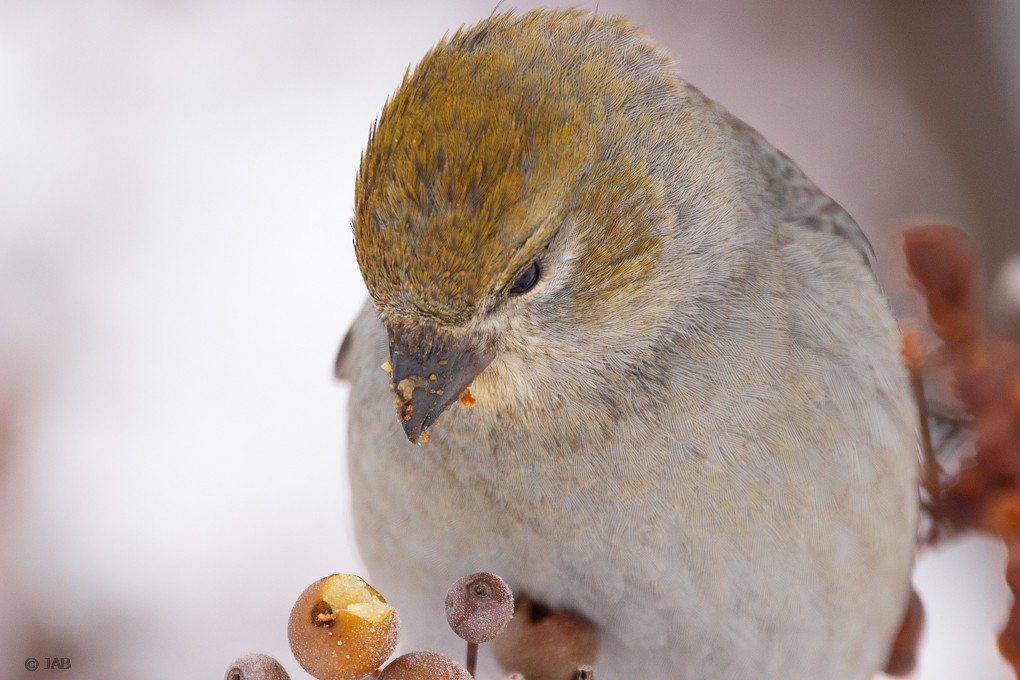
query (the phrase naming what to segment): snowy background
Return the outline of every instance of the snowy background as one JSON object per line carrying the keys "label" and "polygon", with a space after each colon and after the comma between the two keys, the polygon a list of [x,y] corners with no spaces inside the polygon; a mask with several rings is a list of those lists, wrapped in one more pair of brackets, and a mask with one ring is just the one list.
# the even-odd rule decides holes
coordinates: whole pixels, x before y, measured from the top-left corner
{"label": "snowy background", "polygon": [[[332,380],[332,361],[340,339],[366,295],[354,258],[349,227],[355,171],[369,126],[404,72],[447,30],[489,15],[491,2],[157,1],[6,0],[0,4],[0,678],[31,677],[22,667],[26,657],[70,657],[73,665],[61,678],[220,678],[231,659],[252,649],[272,653],[301,678],[287,647],[285,621],[296,595],[314,579],[336,571],[362,571],[351,540],[343,462],[345,388]],[[975,231],[994,269],[1016,246],[1020,229],[997,222],[995,211],[1017,217],[1012,153],[1020,125],[1020,2],[984,1],[960,44],[977,35],[995,77],[960,84],[994,139],[964,144],[971,120],[931,117],[933,103],[910,41],[963,29],[941,2],[923,4],[944,22],[931,25],[880,9],[882,3],[793,2],[601,2],[598,12],[628,14],[675,54],[683,75],[770,137],[861,222],[882,254],[885,282],[895,300],[906,299],[892,254],[891,228],[913,213],[939,213]],[[1010,678],[995,652],[994,633],[1010,606],[997,546],[974,538],[922,558],[916,574],[930,622],[918,677],[928,680]],[[1007,192],[970,179],[975,155],[993,164],[1002,150]],[[962,70],[947,47],[946,77]]]}

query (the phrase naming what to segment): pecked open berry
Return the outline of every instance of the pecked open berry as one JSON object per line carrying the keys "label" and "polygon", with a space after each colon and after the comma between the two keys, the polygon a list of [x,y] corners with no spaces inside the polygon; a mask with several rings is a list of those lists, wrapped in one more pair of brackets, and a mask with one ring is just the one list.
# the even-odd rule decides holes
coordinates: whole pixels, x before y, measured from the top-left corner
{"label": "pecked open berry", "polygon": [[502,631],[513,616],[514,606],[513,594],[502,578],[487,572],[479,572],[462,578],[455,582],[447,592],[445,603],[446,613],[449,624],[456,634],[468,642],[477,644],[490,641]]}
{"label": "pecked open berry", "polygon": [[393,660],[381,673],[378,680],[473,680],[468,671],[450,658],[438,653],[421,651],[405,654]]}
{"label": "pecked open berry", "polygon": [[288,637],[293,654],[303,668],[319,680],[357,680],[377,670],[394,651],[399,637],[399,626],[396,610],[386,603],[382,596],[358,576],[346,574],[334,574],[313,583],[300,595],[291,612],[288,628]]}

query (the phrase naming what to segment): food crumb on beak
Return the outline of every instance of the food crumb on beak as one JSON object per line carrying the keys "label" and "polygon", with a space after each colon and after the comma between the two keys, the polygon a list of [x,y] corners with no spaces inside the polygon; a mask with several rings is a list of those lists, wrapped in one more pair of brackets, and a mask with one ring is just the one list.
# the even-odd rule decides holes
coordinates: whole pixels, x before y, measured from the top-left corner
{"label": "food crumb on beak", "polygon": [[474,398],[470,391],[470,387],[464,389],[459,398],[459,402],[461,407],[465,409],[472,407],[476,403],[476,399]]}
{"label": "food crumb on beak", "polygon": [[413,377],[409,377],[401,380],[397,385],[395,390],[398,397],[405,401],[411,401],[412,395],[415,385],[415,381]]}
{"label": "food crumb on beak", "polygon": [[383,364],[381,364],[380,368],[389,375],[392,375],[392,367],[390,361],[386,360]]}

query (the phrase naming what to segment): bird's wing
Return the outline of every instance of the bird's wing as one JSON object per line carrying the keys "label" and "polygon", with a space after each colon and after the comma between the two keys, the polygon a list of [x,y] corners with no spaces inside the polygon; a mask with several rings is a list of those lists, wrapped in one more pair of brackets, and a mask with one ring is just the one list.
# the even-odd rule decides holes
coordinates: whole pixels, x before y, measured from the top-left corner
{"label": "bird's wing", "polygon": [[762,174],[766,179],[765,198],[786,222],[807,230],[837,235],[852,245],[861,255],[870,268],[874,271],[875,253],[866,235],[846,210],[816,186],[788,156],[774,147],[758,132],[742,121],[726,112],[724,116],[733,129],[733,133],[750,151],[750,160],[758,165]]}
{"label": "bird's wing", "polygon": [[340,345],[336,358],[334,368],[334,375],[339,380],[350,380],[349,359],[351,342],[354,331],[353,325],[345,335]]}
{"label": "bird's wing", "polygon": [[[773,147],[760,133],[730,114],[724,113],[734,132],[751,151],[751,157],[767,179],[766,186],[767,199],[778,211],[784,222],[809,230],[837,235],[852,245],[874,272],[875,253],[867,237],[853,218],[835,201],[818,188],[789,157]],[[926,380],[925,403],[933,450],[940,465],[957,466],[961,459],[973,451],[973,434],[970,429],[970,418],[958,400],[947,394],[936,394],[930,390],[932,383],[948,384],[948,379]]]}

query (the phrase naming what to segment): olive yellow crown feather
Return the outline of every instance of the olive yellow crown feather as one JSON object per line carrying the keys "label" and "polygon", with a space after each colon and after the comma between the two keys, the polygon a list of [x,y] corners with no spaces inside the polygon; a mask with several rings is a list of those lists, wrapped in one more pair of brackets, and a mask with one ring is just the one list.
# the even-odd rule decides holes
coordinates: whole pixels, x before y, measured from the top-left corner
{"label": "olive yellow crown feather", "polygon": [[[443,39],[424,57],[387,102],[371,133],[358,173],[353,226],[357,258],[373,300],[383,317],[425,316],[438,324],[457,325],[494,304],[575,211],[605,211],[615,196],[643,196],[648,179],[642,159],[617,159],[619,140],[606,132],[621,127],[635,96],[652,96],[679,82],[665,76],[661,83],[632,76],[635,62],[662,61],[665,74],[672,66],[641,31],[622,19],[597,17],[578,10],[501,13]],[[595,240],[603,251],[636,246],[633,237],[608,233]],[[604,190],[583,191],[597,173]],[[606,225],[621,222],[606,214]]]}

